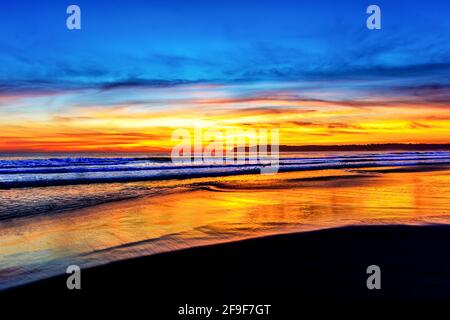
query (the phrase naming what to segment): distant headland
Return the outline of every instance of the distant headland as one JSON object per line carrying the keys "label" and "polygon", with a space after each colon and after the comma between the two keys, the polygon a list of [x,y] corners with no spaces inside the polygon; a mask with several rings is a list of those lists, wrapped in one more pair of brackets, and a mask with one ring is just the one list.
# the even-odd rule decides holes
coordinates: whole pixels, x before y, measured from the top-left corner
{"label": "distant headland", "polygon": [[[387,144],[363,144],[341,145],[307,145],[299,146],[279,145],[279,152],[317,152],[340,151],[450,151],[450,143],[446,144],[416,144],[392,143]],[[245,150],[248,151],[248,146]]]}

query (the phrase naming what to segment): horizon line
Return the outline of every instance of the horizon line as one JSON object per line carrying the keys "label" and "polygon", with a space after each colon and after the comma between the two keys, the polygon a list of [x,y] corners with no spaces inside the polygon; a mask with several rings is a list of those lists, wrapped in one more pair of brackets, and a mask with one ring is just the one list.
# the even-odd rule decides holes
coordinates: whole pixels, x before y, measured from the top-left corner
{"label": "horizon line", "polygon": [[[317,145],[313,144],[309,145],[291,145],[279,144],[279,152],[308,151],[375,151],[400,150],[407,150],[411,151],[415,150],[420,151],[445,149],[446,150],[450,150],[450,142],[448,143],[381,143],[359,144],[348,144],[326,145]],[[172,148],[162,148],[158,150],[126,150],[122,149],[114,150],[63,150],[47,151],[25,150],[0,150],[0,154],[36,154],[75,153],[86,154],[103,153],[107,154],[120,153],[126,154],[141,153],[151,153],[155,154],[160,153],[170,153]],[[249,148],[246,144],[245,149],[247,153]]]}

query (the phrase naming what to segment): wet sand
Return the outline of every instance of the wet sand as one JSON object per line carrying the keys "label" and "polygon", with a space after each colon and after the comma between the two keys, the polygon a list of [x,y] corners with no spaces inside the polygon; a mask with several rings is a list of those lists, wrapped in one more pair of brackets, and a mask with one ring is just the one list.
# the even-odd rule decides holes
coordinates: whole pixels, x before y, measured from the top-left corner
{"label": "wet sand", "polygon": [[[66,289],[66,275],[52,278],[4,291],[0,295],[19,300],[30,296],[37,300],[70,297],[88,301],[95,297],[112,297],[128,302],[145,300],[149,308],[163,309],[167,312],[174,312],[180,303],[239,303],[243,301],[250,303],[265,303],[277,305],[285,311],[295,307],[292,301],[336,301],[349,299],[368,300],[450,299],[450,256],[447,251],[450,241],[450,226],[439,225],[429,226],[394,226],[366,226],[339,228],[292,234],[280,235],[187,249],[117,262],[88,269],[82,271],[82,290],[74,292]],[[367,290],[367,267],[374,264],[381,268],[381,290]]]}
{"label": "wet sand", "polygon": [[[214,180],[196,179],[180,182],[161,182],[158,186],[145,184],[140,187],[166,188],[170,191],[159,195],[109,203],[58,214],[42,215],[4,222],[0,226],[0,290],[64,273],[68,265],[79,264],[83,269],[112,262],[199,246],[216,244],[272,235],[334,228],[338,229],[350,225],[390,225],[394,224],[425,225],[432,223],[449,224],[450,202],[450,173],[446,167],[431,171],[379,173],[341,170],[314,172],[282,173],[271,177],[259,176],[227,177]],[[149,270],[149,277],[158,277],[158,275]],[[108,185],[97,185],[103,189]]]}

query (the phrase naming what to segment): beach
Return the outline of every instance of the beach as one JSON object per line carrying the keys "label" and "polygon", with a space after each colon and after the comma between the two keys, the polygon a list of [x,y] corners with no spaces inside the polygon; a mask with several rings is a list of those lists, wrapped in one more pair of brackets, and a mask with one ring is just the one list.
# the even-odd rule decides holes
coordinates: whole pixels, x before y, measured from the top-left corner
{"label": "beach", "polygon": [[[215,305],[219,302],[234,304],[242,303],[273,304],[272,315],[296,314],[313,306],[321,306],[315,312],[323,312],[323,306],[346,305],[352,300],[364,303],[375,302],[371,306],[381,307],[380,302],[415,300],[446,300],[450,298],[450,256],[445,253],[446,244],[450,243],[450,227],[441,225],[425,226],[368,226],[337,228],[310,232],[271,236],[222,244],[205,246],[122,261],[88,269],[82,271],[82,290],[66,290],[66,274],[1,292],[1,297],[17,301],[27,297],[37,300],[93,303],[94,297],[100,297],[128,304],[134,304],[137,310],[145,309],[152,313],[159,312],[167,317],[175,316],[180,305]],[[381,290],[369,290],[366,286],[367,266],[377,264],[381,270]]]}
{"label": "beach", "polygon": [[[61,164],[47,159],[45,164],[34,160],[32,167],[13,169],[19,171],[37,171],[41,180],[50,174],[47,187],[4,188],[0,196],[17,200],[13,203],[5,202],[0,221],[0,290],[7,295],[25,295],[45,289],[55,293],[65,292],[66,266],[79,265],[83,271],[83,292],[128,292],[132,288],[150,286],[160,292],[180,293],[180,299],[196,290],[233,297],[238,293],[278,298],[276,292],[291,292],[304,298],[395,299],[448,298],[448,262],[443,250],[449,240],[448,231],[450,220],[450,171],[446,152],[421,153],[326,155],[308,154],[299,158],[285,157],[281,163],[291,168],[274,175],[247,174],[217,175],[222,169],[212,168],[214,175],[201,177],[186,175],[182,178],[119,182],[62,185],[53,183],[55,173],[41,173],[56,165],[58,171],[84,179],[86,169],[100,173],[105,169],[98,163],[106,161],[108,168],[121,168],[128,165],[126,172],[161,172],[161,161],[115,159],[71,159],[69,168],[61,168]],[[382,271],[382,290],[369,291],[365,285],[368,265],[379,265]],[[21,183],[22,176],[30,181],[32,174],[11,174],[3,176]],[[206,168],[180,168],[189,172]],[[18,165],[9,160],[3,166]],[[66,163],[70,160],[63,159],[55,161]],[[151,164],[158,167],[149,171]]]}
{"label": "beach", "polygon": [[[60,318],[89,306],[104,315],[119,308],[126,309],[126,319],[139,310],[139,318],[192,320],[211,319],[300,319],[328,312],[336,319],[339,305],[347,305],[364,320],[383,304],[450,301],[450,157],[450,0],[377,1],[371,4],[361,0],[327,1],[180,1],[76,1],[69,3],[42,1],[6,1],[1,10],[0,101],[0,304],[21,311],[57,311]],[[91,311],[83,310],[81,317],[93,317]],[[384,312],[377,319],[393,315]]]}

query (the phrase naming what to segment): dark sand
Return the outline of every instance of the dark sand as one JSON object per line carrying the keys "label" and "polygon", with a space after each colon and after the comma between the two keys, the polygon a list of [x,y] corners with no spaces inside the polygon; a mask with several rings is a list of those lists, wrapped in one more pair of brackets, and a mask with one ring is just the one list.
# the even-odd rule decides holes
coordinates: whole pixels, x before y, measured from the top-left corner
{"label": "dark sand", "polygon": [[[82,291],[70,291],[65,288],[66,276],[52,278],[2,292],[0,296],[16,298],[19,302],[28,297],[44,300],[67,297],[89,301],[101,296],[118,298],[122,301],[145,301],[145,308],[175,314],[178,306],[187,303],[207,304],[242,303],[273,304],[275,313],[295,312],[299,306],[317,302],[324,303],[352,299],[367,301],[418,299],[450,299],[450,226],[380,226],[352,227],[267,237],[217,245],[189,249],[118,262],[82,271]],[[380,265],[382,290],[368,290],[366,286],[366,267],[373,264]]]}

